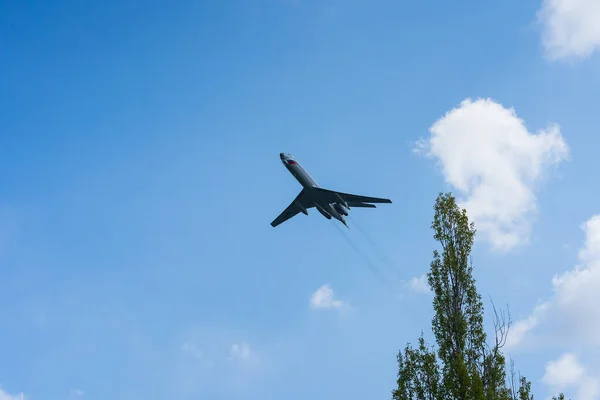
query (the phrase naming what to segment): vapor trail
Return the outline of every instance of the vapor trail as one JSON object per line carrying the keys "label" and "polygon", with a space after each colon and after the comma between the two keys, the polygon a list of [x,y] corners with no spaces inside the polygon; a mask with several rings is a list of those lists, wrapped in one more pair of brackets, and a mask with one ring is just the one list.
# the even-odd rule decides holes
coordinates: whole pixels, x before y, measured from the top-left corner
{"label": "vapor trail", "polygon": [[397,266],[398,266],[376,241],[372,239],[370,235],[357,223],[356,219],[349,215],[348,217],[352,222],[353,227],[356,227],[360,233],[370,244],[372,248],[377,255],[380,263],[382,267],[386,267],[391,275],[389,285],[394,288],[394,293],[406,285],[407,281]]}
{"label": "vapor trail", "polygon": [[352,241],[347,235],[345,231],[341,229],[336,222],[332,220],[333,224],[338,231],[344,237],[347,242],[360,257],[366,262],[368,267],[371,271],[383,284],[387,286],[391,289],[391,288],[383,275],[377,271],[377,269],[369,257],[362,252]]}
{"label": "vapor trail", "polygon": [[386,259],[385,260],[385,262],[392,264],[391,260],[389,259],[383,250],[366,232],[357,222],[354,218],[349,215],[348,217],[352,222],[353,224],[364,237],[369,241],[372,246],[378,250],[380,258]]}

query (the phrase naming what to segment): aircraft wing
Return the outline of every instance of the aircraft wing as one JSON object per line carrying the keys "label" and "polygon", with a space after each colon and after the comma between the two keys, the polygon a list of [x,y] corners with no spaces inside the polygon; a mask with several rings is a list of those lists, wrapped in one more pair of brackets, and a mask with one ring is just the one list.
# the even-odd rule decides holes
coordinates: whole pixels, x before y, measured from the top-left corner
{"label": "aircraft wing", "polygon": [[326,203],[330,203],[339,202],[340,200],[338,196],[342,198],[351,208],[353,203],[355,207],[360,207],[359,203],[391,203],[390,199],[358,195],[339,192],[321,188],[313,188],[318,193],[320,200]]}
{"label": "aircraft wing", "polygon": [[314,207],[314,203],[308,201],[308,196],[305,195],[305,190],[303,189],[283,212],[276,218],[271,222],[271,226],[275,227],[288,220],[298,214],[301,210],[298,204],[307,209]]}
{"label": "aircraft wing", "polygon": [[360,202],[347,202],[347,205],[352,208],[375,208],[377,207],[373,204],[371,204]]}

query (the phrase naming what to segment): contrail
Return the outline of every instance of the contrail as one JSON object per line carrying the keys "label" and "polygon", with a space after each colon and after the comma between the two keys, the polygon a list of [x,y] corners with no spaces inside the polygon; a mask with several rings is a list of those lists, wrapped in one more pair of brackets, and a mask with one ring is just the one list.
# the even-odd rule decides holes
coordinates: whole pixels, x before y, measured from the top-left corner
{"label": "contrail", "polygon": [[366,261],[367,265],[371,271],[382,283],[390,288],[388,283],[381,273],[378,272],[375,266],[369,257],[362,253],[360,250],[352,241],[346,234],[346,232],[339,227],[336,222],[332,220],[334,226],[343,236],[356,253]]}
{"label": "contrail", "polygon": [[382,248],[381,248],[377,242],[370,237],[367,233],[357,222],[353,217],[349,215],[348,217],[352,222],[353,226],[355,226],[358,230],[367,240],[376,251],[380,260],[383,264],[387,264],[390,268],[390,269],[394,271],[394,275],[399,279],[402,280],[401,276],[400,276],[395,264]]}

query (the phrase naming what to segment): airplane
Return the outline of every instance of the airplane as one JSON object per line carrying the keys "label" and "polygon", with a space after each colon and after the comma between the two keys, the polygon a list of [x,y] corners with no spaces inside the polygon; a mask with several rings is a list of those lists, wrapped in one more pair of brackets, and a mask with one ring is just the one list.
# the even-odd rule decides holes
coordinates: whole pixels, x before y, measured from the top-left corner
{"label": "airplane", "polygon": [[348,226],[343,216],[348,216],[348,212],[352,207],[363,208],[377,208],[374,204],[367,203],[391,203],[391,199],[364,196],[349,194],[321,188],[309,174],[303,168],[295,157],[287,153],[280,153],[280,158],[285,167],[296,179],[301,184],[303,188],[297,196],[281,214],[271,222],[271,226],[275,227],[297,215],[300,212],[308,216],[308,209],[315,207],[319,213],[329,220],[333,217],[348,227]]}

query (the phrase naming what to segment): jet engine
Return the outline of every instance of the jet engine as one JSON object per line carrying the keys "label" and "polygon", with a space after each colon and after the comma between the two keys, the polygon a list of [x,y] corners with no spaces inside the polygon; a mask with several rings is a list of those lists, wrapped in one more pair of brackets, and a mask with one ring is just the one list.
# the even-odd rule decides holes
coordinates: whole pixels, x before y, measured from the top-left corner
{"label": "jet engine", "polygon": [[348,211],[346,210],[344,206],[343,206],[339,203],[335,203],[334,205],[334,209],[340,214],[346,216],[348,216]]}
{"label": "jet engine", "polygon": [[329,220],[333,217],[332,216],[323,210],[322,207],[318,206],[316,207],[319,213],[323,215],[323,216]]}

